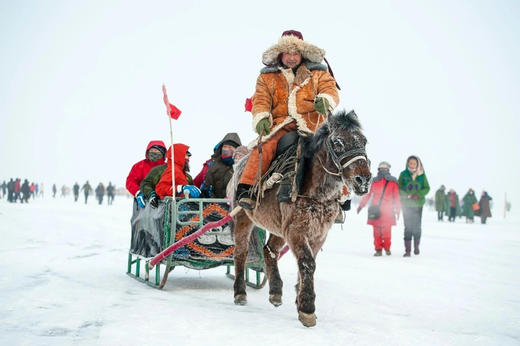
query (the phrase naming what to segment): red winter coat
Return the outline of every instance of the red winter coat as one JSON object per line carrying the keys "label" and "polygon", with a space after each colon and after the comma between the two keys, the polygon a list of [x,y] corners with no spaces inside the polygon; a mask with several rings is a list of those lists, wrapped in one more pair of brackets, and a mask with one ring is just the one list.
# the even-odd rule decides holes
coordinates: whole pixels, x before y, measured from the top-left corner
{"label": "red winter coat", "polygon": [[[368,219],[367,224],[375,226],[396,225],[395,214],[399,214],[401,207],[399,189],[397,181],[388,181],[388,183],[381,204],[381,215],[379,219],[375,220]],[[372,197],[370,205],[378,205],[384,186],[387,181],[384,177],[372,183],[369,193],[362,198],[359,208],[363,208]]]}
{"label": "red winter coat", "polygon": [[[180,185],[188,185],[189,183],[184,169],[186,158],[186,154],[189,148],[187,145],[179,143],[174,144],[174,155],[175,165],[174,163],[175,181],[176,187]],[[169,160],[166,170],[165,170],[155,188],[157,195],[162,199],[167,196],[172,196],[172,169],[171,160]],[[167,157],[171,157],[171,152],[169,148],[168,152]],[[178,196],[183,196],[183,194],[175,194]]]}
{"label": "red winter coat", "polygon": [[[131,170],[127,178],[126,183],[126,187],[129,192],[134,196],[139,191],[141,183],[153,167],[164,164],[165,162],[164,158],[154,162],[146,158],[144,160],[140,161],[133,165]],[[148,151],[152,146],[157,145],[161,146],[166,148],[163,141],[151,141],[148,145],[145,154],[145,158]]]}

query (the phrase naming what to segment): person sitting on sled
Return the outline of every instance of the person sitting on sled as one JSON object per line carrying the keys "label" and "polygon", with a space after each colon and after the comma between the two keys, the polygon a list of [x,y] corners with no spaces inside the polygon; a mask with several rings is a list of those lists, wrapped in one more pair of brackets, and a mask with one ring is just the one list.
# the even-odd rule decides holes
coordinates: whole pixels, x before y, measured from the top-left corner
{"label": "person sitting on sled", "polygon": [[145,159],[140,161],[133,165],[126,181],[126,188],[135,198],[135,203],[141,208],[145,208],[145,197],[140,190],[140,184],[153,167],[164,164],[164,157],[167,150],[163,141],[150,141],[145,152]]}
{"label": "person sitting on sled", "polygon": [[[262,175],[267,171],[275,155],[278,141],[285,134],[296,130],[302,135],[314,133],[326,119],[328,113],[334,109],[339,102],[338,89],[331,70],[321,63],[324,59],[325,51],[303,40],[303,35],[299,31],[290,30],[284,32],[276,45],[271,47],[263,53],[262,61],[266,66],[261,71],[256,83],[256,89],[252,99],[253,128],[262,136],[262,164],[261,171]],[[239,205],[246,209],[251,210],[255,207],[255,198],[252,186],[257,183],[256,178],[259,162],[259,153],[255,148],[250,155],[238,186],[236,194]]]}
{"label": "person sitting on sled", "polygon": [[226,198],[226,187],[234,172],[233,168],[234,160],[233,156],[235,149],[241,145],[241,140],[237,133],[229,133],[219,142],[214,151],[214,155],[212,156],[213,162],[208,170],[201,188],[204,196],[211,198]]}
{"label": "person sitting on sled", "polygon": [[[192,198],[196,198],[200,196],[200,190],[193,184],[193,180],[189,174],[189,159],[191,154],[188,150],[190,146],[180,143],[173,144],[174,156],[174,167],[176,196],[183,197],[188,194]],[[155,188],[155,191],[160,198],[163,199],[167,196],[172,196],[172,164],[171,159],[167,162],[167,166]]]}

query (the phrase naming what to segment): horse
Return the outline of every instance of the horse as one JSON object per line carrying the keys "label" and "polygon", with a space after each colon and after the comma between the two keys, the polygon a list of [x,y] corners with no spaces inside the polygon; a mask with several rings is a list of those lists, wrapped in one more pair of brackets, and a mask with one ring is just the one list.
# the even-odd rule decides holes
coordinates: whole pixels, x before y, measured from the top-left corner
{"label": "horse", "polygon": [[[297,294],[296,303],[299,319],[304,326],[311,327],[316,324],[314,283],[315,261],[318,252],[322,247],[329,231],[340,211],[340,202],[352,192],[360,196],[368,193],[371,180],[370,165],[365,149],[367,141],[362,132],[361,125],[355,112],[340,111],[335,114],[329,114],[326,120],[315,133],[304,138],[302,146],[303,162],[303,176],[300,191],[294,201],[280,203],[276,196],[276,189],[266,190],[254,210],[242,210],[233,217],[235,246],[234,257],[235,277],[234,286],[234,304],[243,305],[247,304],[246,286],[244,275],[250,235],[255,225],[269,231],[270,235],[267,243],[264,247],[265,271],[269,284],[269,301],[275,306],[282,305],[282,288],[283,284],[278,268],[277,261],[281,249],[287,243],[297,260],[299,274],[296,286]],[[239,181],[247,160],[247,156],[237,163],[232,181]]]}

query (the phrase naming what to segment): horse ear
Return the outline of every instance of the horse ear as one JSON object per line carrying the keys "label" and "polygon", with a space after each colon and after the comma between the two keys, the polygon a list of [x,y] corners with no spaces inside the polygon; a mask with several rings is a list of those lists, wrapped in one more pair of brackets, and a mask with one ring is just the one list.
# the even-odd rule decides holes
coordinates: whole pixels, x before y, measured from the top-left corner
{"label": "horse ear", "polygon": [[327,126],[327,134],[330,130],[331,132],[337,125],[337,116],[331,112],[328,113],[327,121],[324,125],[323,127]]}

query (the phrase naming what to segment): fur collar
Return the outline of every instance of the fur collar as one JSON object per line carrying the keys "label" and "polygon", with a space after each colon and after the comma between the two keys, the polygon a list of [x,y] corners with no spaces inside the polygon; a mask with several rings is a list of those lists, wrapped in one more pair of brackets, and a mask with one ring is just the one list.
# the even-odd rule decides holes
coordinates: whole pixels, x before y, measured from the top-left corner
{"label": "fur collar", "polygon": [[[327,71],[327,67],[323,64],[309,61],[305,61],[304,63],[306,68],[310,71],[316,70]],[[269,66],[262,68],[260,72],[261,74],[268,73],[276,73],[280,72],[282,66],[278,65],[273,65],[275,66]]]}
{"label": "fur collar", "polygon": [[290,35],[281,37],[278,41],[278,43],[272,46],[263,53],[262,58],[262,62],[267,66],[272,66],[278,62],[278,57],[280,54],[285,52],[289,53],[293,53],[297,52],[301,54],[303,59],[316,63],[320,63],[323,59],[325,55],[325,50],[311,44],[300,39],[295,36]]}

